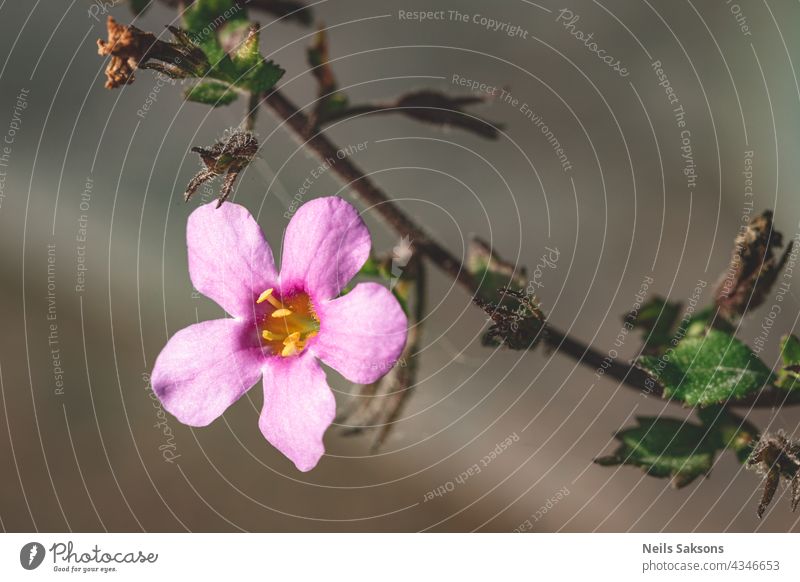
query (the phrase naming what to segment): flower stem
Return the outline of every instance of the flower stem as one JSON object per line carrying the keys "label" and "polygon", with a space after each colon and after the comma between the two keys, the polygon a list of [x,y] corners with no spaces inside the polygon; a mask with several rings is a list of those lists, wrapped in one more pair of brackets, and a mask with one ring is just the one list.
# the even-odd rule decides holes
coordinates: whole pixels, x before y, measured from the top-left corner
{"label": "flower stem", "polygon": [[254,131],[257,118],[261,95],[255,93],[251,93],[248,98],[245,114],[240,126],[244,131],[250,132]]}

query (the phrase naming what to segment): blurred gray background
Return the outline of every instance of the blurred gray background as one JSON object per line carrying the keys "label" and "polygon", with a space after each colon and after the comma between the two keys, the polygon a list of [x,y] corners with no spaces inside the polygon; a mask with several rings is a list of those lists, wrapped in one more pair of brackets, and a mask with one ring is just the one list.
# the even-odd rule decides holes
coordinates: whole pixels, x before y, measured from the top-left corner
{"label": "blurred gray background", "polygon": [[[786,497],[777,498],[764,520],[755,518],[761,476],[743,470],[730,453],[720,456],[710,476],[678,491],[632,467],[603,468],[591,460],[616,448],[611,435],[639,414],[688,415],[678,407],[641,396],[560,354],[490,351],[479,345],[485,319],[462,290],[432,268],[419,386],[387,443],[379,453],[370,452],[371,436],[343,437],[334,426],[325,437],[328,454],[314,471],[303,475],[262,439],[256,423],[262,397],[260,385],[208,428],[190,429],[168,416],[174,462],[164,461],[165,429],[149,394],[147,375],[169,335],[192,322],[221,315],[217,305],[193,293],[186,266],[185,222],[198,201],[185,205],[180,196],[199,164],[189,147],[209,144],[242,119],[242,103],[219,109],[183,102],[180,85],[160,87],[148,70],[124,90],[106,91],[95,40],[105,36],[105,22],[86,0],[0,3],[0,133],[9,138],[0,199],[0,322],[0,519],[5,530],[511,531],[530,519],[535,531],[783,531],[799,529]],[[483,235],[506,258],[533,270],[548,246],[559,250],[557,266],[542,271],[540,297],[553,324],[604,351],[610,349],[645,277],[655,279],[648,292],[686,302],[698,280],[708,281],[704,303],[726,262],[745,207],[744,152],[753,151],[754,209],[774,208],[778,227],[790,239],[799,231],[798,179],[800,6],[790,2],[582,1],[561,5],[545,0],[375,2],[330,0],[316,4],[313,17],[328,26],[334,70],[353,101],[387,100],[425,86],[462,95],[468,90],[452,85],[453,74],[507,89],[519,103],[495,102],[469,110],[506,126],[497,142],[388,115],[341,123],[327,132],[340,146],[368,142],[354,157],[399,204],[460,257],[471,233]],[[234,200],[252,209],[276,249],[286,222],[282,213],[304,179],[317,165],[264,109],[258,119],[261,156],[240,178]],[[283,90],[303,106],[317,94],[304,57],[314,29],[251,13],[263,25],[262,50],[286,69]],[[688,190],[674,113],[651,65],[659,60],[684,108],[698,177],[695,190]],[[557,21],[562,7],[581,17],[574,24],[628,68],[627,78],[614,72]],[[481,472],[427,503],[424,495],[460,475],[513,433],[520,439]],[[762,355],[771,366],[779,337],[796,326],[797,302],[794,287]],[[756,411],[747,416],[761,428],[797,430],[798,412],[789,409]],[[413,22],[399,18],[398,10],[460,10],[470,21]],[[565,172],[546,137],[520,110],[523,103],[542,118],[563,147],[573,168]],[[135,24],[156,34],[176,18],[176,11],[157,2]],[[476,14],[518,26],[527,34],[512,37],[472,22]],[[312,195],[349,194],[329,173],[313,183]],[[390,250],[397,238],[368,216],[377,250]],[[77,291],[81,229],[85,229],[85,289]],[[743,339],[758,334],[764,309],[744,321]],[[348,383],[330,371],[340,405],[347,402]],[[126,4],[109,8],[121,23],[134,20]],[[640,346],[632,335],[618,351],[631,359]],[[56,384],[54,356],[63,374],[63,392]],[[156,88],[149,112],[136,115]]]}

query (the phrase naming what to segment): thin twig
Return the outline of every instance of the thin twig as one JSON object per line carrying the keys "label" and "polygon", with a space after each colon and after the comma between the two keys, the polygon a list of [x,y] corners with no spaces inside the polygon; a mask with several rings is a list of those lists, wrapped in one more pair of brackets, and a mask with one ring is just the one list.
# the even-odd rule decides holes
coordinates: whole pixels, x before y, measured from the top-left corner
{"label": "thin twig", "polygon": [[249,94],[245,115],[242,121],[241,126],[244,131],[253,132],[255,128],[259,106],[260,96],[257,94]]}

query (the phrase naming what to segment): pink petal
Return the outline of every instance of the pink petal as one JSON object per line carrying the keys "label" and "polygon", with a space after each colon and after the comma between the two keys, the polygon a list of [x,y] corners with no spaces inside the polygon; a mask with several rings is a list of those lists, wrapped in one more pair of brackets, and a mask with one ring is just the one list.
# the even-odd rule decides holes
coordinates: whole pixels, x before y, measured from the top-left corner
{"label": "pink petal", "polygon": [[317,302],[335,297],[360,269],[368,258],[371,244],[369,231],[353,206],[338,197],[326,197],[313,200],[301,206],[290,222],[285,233],[281,267],[281,284],[284,288],[291,287],[305,288]]}
{"label": "pink petal", "polygon": [[257,337],[251,329],[252,325],[232,319],[220,319],[195,324],[181,330],[172,337],[157,358],[151,377],[152,388],[167,410],[183,423],[193,426],[206,426],[219,416],[259,380],[264,359]]}
{"label": "pink petal", "polygon": [[343,297],[316,306],[320,322],[320,333],[309,347],[323,362],[335,369],[350,381],[364,384],[373,382],[388,372],[396,362],[405,345],[407,333],[407,319],[399,303],[389,290],[376,283],[361,283]]}
{"label": "pink petal", "polygon": [[188,261],[191,280],[198,291],[217,302],[227,312],[235,317],[253,317],[255,300],[262,291],[275,285],[277,278],[271,249],[265,240],[260,228],[250,213],[242,206],[228,202],[217,209],[215,201],[196,209],[189,217],[187,228]]}
{"label": "pink petal", "polygon": [[259,421],[259,427],[267,440],[291,460],[300,471],[308,471],[315,467],[324,452],[323,434],[333,420],[335,413],[335,399],[327,383],[325,374],[313,356],[307,352],[300,356],[270,359],[264,369],[264,405]]}

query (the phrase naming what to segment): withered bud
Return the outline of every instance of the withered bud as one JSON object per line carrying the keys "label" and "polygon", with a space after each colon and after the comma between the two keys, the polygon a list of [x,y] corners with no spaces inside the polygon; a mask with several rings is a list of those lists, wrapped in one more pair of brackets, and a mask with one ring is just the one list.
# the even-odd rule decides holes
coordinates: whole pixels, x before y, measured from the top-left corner
{"label": "withered bud", "polygon": [[182,78],[194,76],[202,76],[208,68],[208,62],[203,52],[191,42],[188,36],[179,29],[168,27],[179,42],[172,43],[159,40],[153,34],[141,30],[134,26],[119,24],[113,17],[109,16],[107,22],[108,40],[97,39],[98,54],[111,57],[106,69],[106,88],[111,89],[132,83],[135,78],[134,74],[137,68],[157,70],[172,78]]}
{"label": "withered bud", "polygon": [[492,324],[482,338],[483,345],[496,346],[503,345],[515,350],[523,350],[532,349],[542,338],[546,331],[546,318],[534,296],[529,295],[522,291],[506,288],[497,290],[501,298],[499,305],[491,304],[476,296],[472,300],[487,313],[492,321]]}
{"label": "withered bud", "polygon": [[791,488],[791,508],[794,512],[800,502],[800,443],[789,440],[783,432],[779,430],[777,434],[763,436],[755,447],[747,462],[748,467],[754,467],[764,475],[764,490],[757,511],[758,516],[762,517],[776,492],[780,482],[783,478]]}
{"label": "withered bud", "polygon": [[729,320],[744,315],[746,310],[753,310],[763,303],[786,262],[792,247],[791,241],[782,255],[777,255],[776,250],[783,246],[783,236],[773,228],[773,211],[766,210],[761,214],[751,219],[748,225],[741,230],[737,236],[730,264],[717,289],[716,302],[722,316]]}
{"label": "withered bud", "polygon": [[200,185],[219,176],[225,175],[217,207],[221,206],[229,196],[239,174],[255,157],[258,151],[258,142],[251,132],[236,130],[224,139],[216,143],[209,148],[193,147],[191,151],[199,154],[204,167],[190,182],[184,195],[185,201],[189,201]]}
{"label": "withered bud", "polygon": [[132,26],[127,26],[117,23],[113,17],[109,16],[107,20],[108,41],[97,39],[98,53],[102,56],[108,56],[112,57],[106,69],[106,79],[105,87],[109,89],[132,83],[134,79],[134,72],[140,63],[144,61],[148,52],[156,41],[155,36]]}

